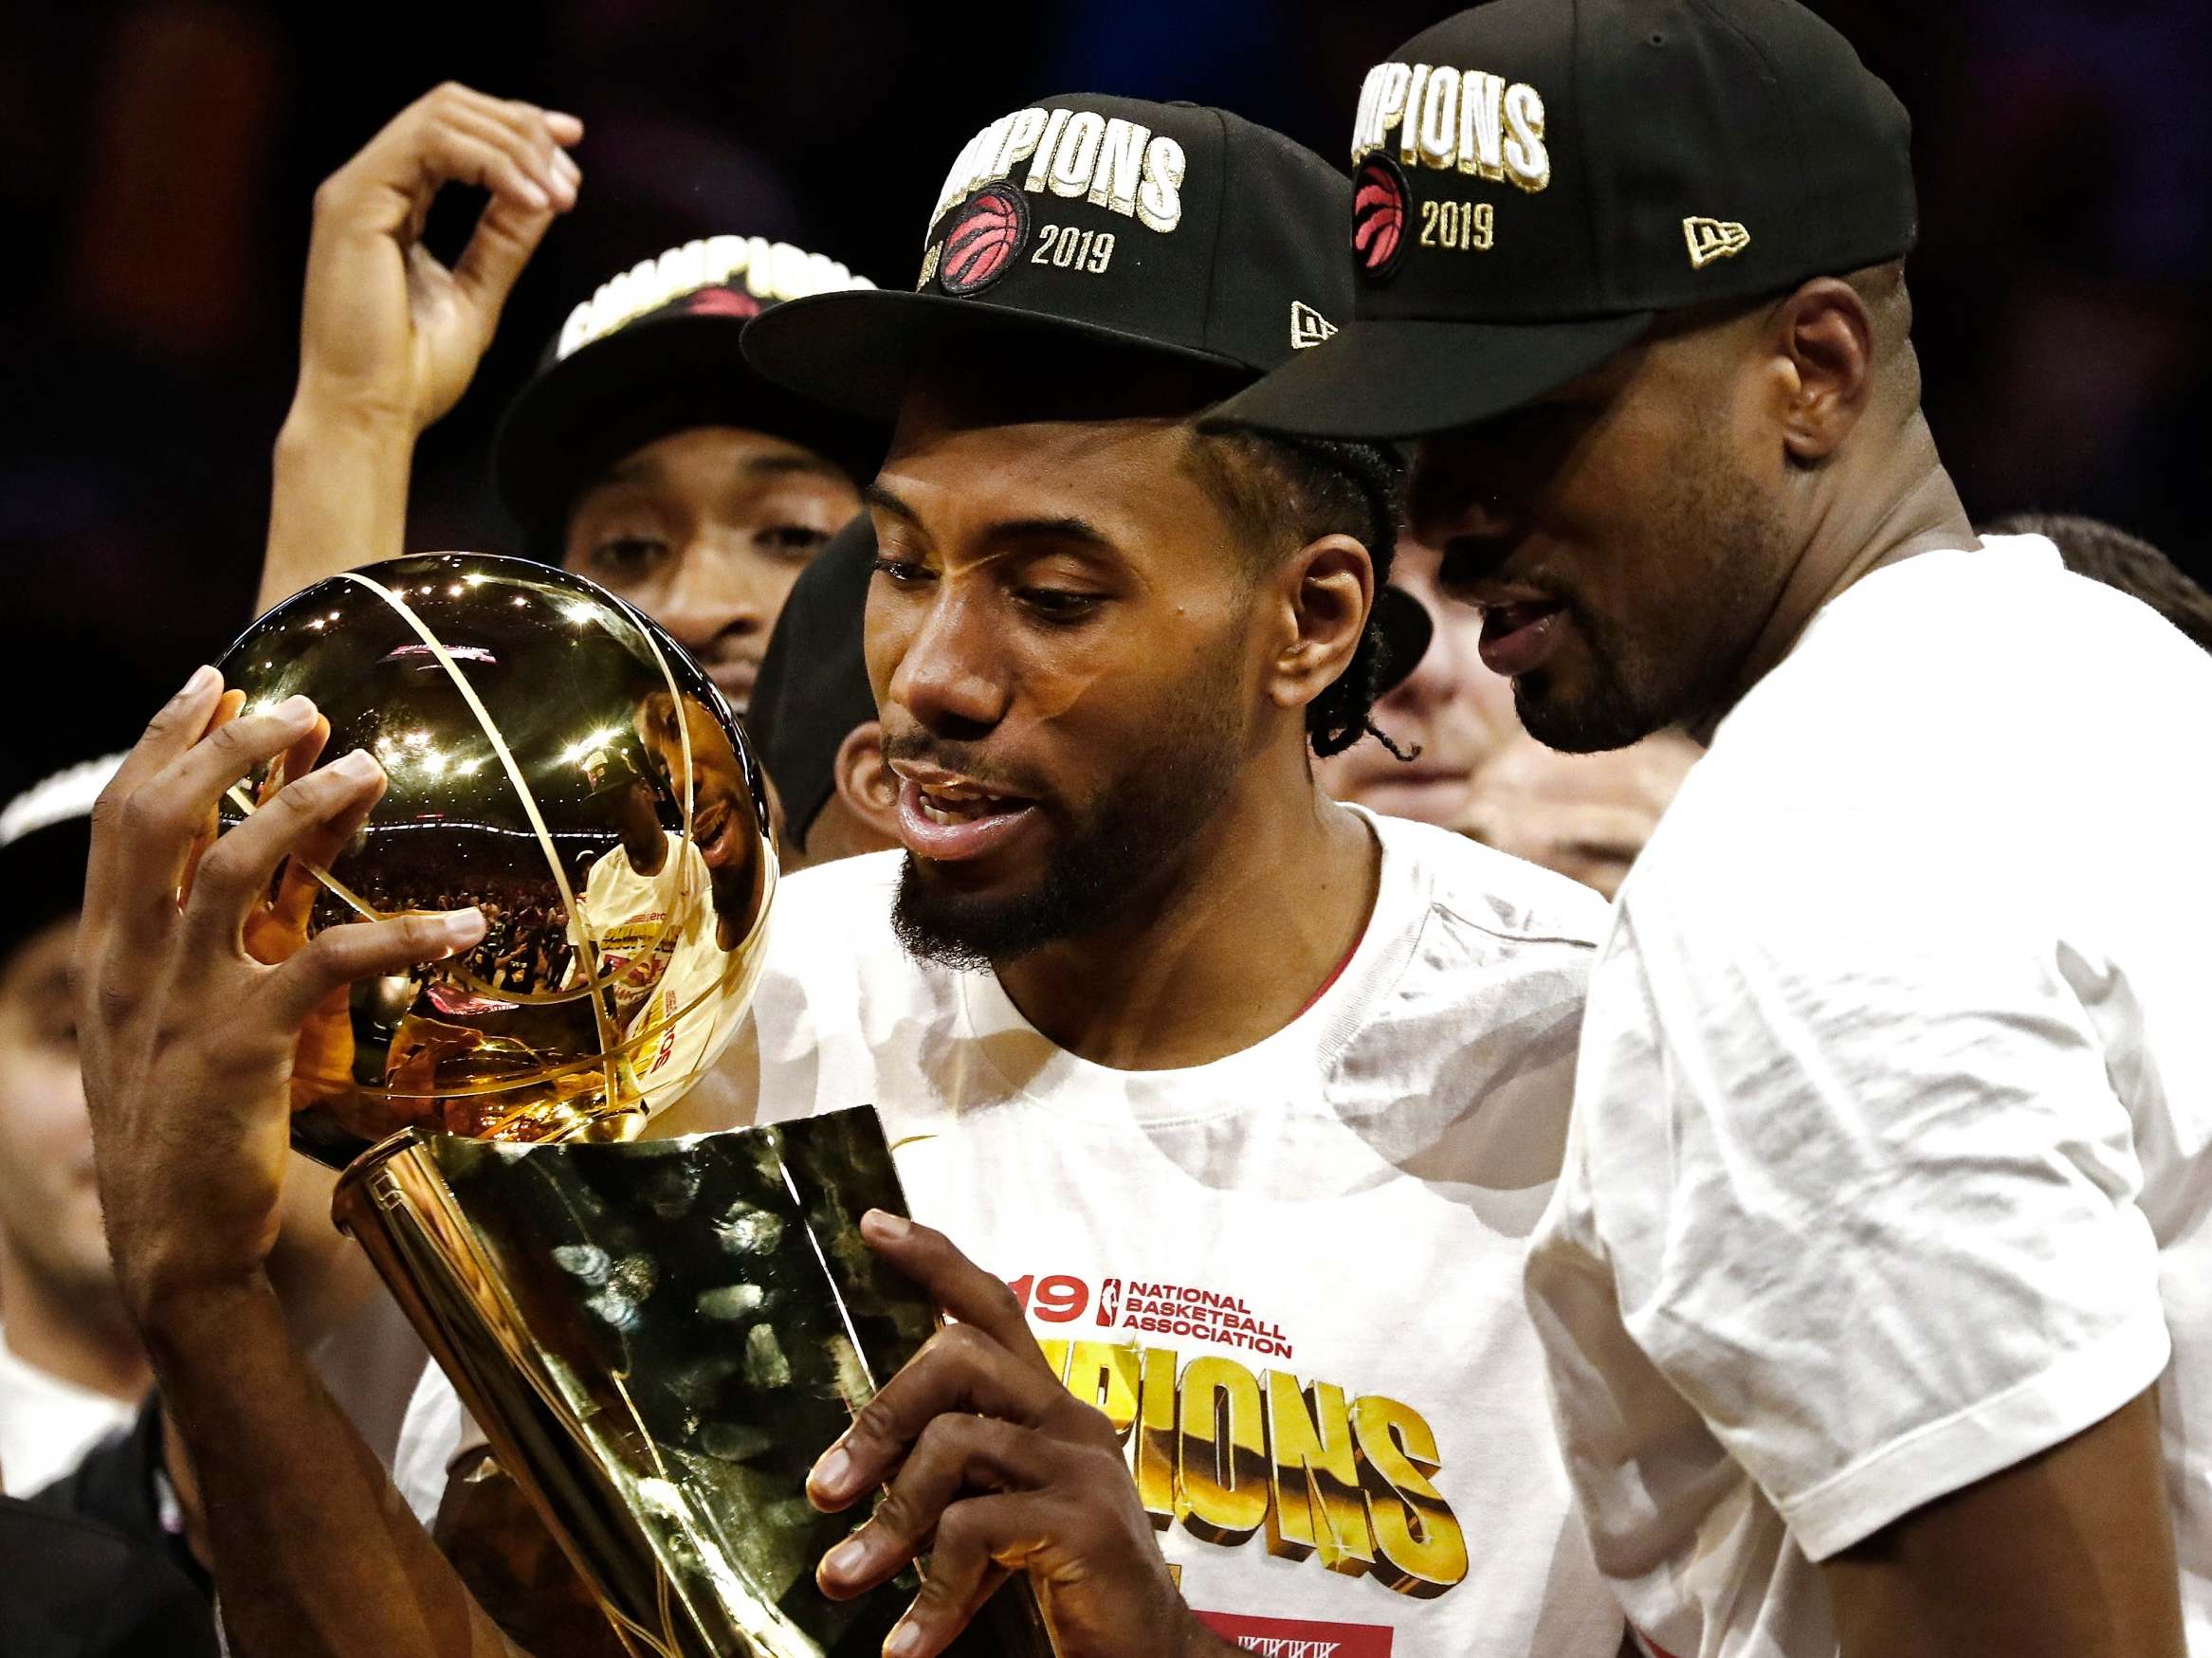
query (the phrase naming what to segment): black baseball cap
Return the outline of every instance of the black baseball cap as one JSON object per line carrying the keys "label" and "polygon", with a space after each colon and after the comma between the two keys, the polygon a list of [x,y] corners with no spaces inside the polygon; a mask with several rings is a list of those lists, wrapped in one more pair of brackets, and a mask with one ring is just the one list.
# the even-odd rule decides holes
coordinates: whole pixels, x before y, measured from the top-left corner
{"label": "black baseball cap", "polygon": [[1522,405],[1593,368],[1643,335],[1662,314],[1714,301],[1747,301],[1904,255],[1917,232],[1907,112],[1839,33],[1793,0],[1492,0],[1423,31],[1366,76],[1354,125],[1351,264],[1359,280],[1354,319],[1327,343],[1229,401],[1219,417],[1269,430],[1345,437],[1403,438],[1471,424]]}
{"label": "black baseball cap", "polygon": [[783,807],[785,835],[803,849],[807,831],[833,793],[835,756],[850,732],[878,717],[863,650],[864,613],[877,550],[872,520],[863,513],[820,548],[795,580],[769,637],[745,717],[748,734]]}
{"label": "black baseball cap", "polygon": [[493,476],[500,500],[535,541],[552,530],[579,489],[629,453],[669,433],[703,426],[729,426],[768,432],[815,450],[864,483],[873,475],[883,451],[882,431],[767,382],[746,363],[740,341],[745,324],[767,309],[801,296],[873,286],[836,262],[780,242],[726,235],[691,241],[616,275],[573,310],[530,379],[504,410],[493,441]]}
{"label": "black baseball cap", "polygon": [[80,762],[44,778],[0,807],[0,889],[9,895],[5,912],[0,914],[0,956],[4,956],[46,925],[81,909],[91,843],[91,815],[99,795],[119,769],[125,756],[116,753]]}
{"label": "black baseball cap", "polygon": [[1086,342],[1220,372],[1222,392],[1247,383],[1330,336],[1351,311],[1353,280],[1325,229],[1342,223],[1350,204],[1347,184],[1325,160],[1277,134],[1216,108],[1074,93],[1044,100],[989,124],[962,149],[930,215],[916,291],[827,293],[775,307],[745,329],[745,354],[767,378],[838,409],[887,422],[923,356],[946,340],[1033,341],[1041,351]]}

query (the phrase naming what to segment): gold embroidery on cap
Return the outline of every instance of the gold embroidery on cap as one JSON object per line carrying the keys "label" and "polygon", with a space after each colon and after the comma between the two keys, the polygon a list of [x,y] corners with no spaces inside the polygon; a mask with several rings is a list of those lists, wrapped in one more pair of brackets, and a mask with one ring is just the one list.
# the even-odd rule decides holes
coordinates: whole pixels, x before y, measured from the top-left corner
{"label": "gold embroidery on cap", "polygon": [[1751,238],[1743,224],[1702,217],[1686,217],[1682,222],[1691,263],[1694,269],[1701,269],[1717,260],[1732,256],[1744,250]]}

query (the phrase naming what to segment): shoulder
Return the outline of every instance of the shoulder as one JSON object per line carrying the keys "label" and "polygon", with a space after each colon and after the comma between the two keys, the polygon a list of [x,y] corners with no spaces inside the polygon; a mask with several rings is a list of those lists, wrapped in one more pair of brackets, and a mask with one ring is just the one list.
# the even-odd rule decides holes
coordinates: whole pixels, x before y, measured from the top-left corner
{"label": "shoulder", "polygon": [[1525,1041],[1548,1048],[1579,1026],[1591,972],[1610,925],[1610,907],[1597,892],[1561,875],[1434,826],[1399,820],[1374,819],[1384,847],[1384,879],[1398,890],[1378,902],[1379,920],[1388,903],[1391,925],[1410,931],[1410,953],[1387,1005],[1376,1014],[1383,1027],[1434,1023],[1448,1047],[1514,1048]]}
{"label": "shoulder", "polygon": [[1578,882],[1452,831],[1425,823],[1370,815],[1369,820],[1385,849],[1386,878],[1405,882],[1439,929],[1471,957],[1585,959],[1605,935],[1611,912],[1604,898]]}
{"label": "shoulder", "polygon": [[[1331,1108],[1410,1171],[1457,1180],[1479,1169],[1479,1182],[1545,1188],[1558,1172],[1572,1093],[1575,1054],[1588,981],[1610,911],[1600,896],[1568,879],[1442,829],[1411,821],[1370,817],[1383,849],[1383,883],[1373,923],[1391,966],[1363,997],[1328,1074]],[[1462,1125],[1474,1118],[1490,1126],[1470,1139],[1459,1138]]]}
{"label": "shoulder", "polygon": [[1769,880],[1893,894],[2013,880],[2022,860],[2043,862],[2128,834],[2148,786],[2181,796],[2203,789],[2202,774],[2171,765],[2172,755],[2200,749],[2212,720],[2212,659],[2140,601],[2067,570],[2041,537],[1987,537],[1981,550],[1930,552],[1872,574],[1823,609],[1794,649],[1723,721],[1707,755],[1691,774],[1622,891],[1627,912],[1648,915],[1666,893],[1758,901]]}
{"label": "shoulder", "polygon": [[[1827,605],[1790,653],[1721,724],[1709,756],[1721,774],[1768,763],[1782,747],[1851,771],[1861,757],[1909,765],[1929,756],[1947,771],[1984,756],[2010,756],[2027,747],[2048,756],[2052,743],[2108,730],[2117,738],[2151,718],[2185,718],[2199,732],[2212,707],[2212,658],[2140,600],[2065,569],[2052,544],[2038,537],[1990,537],[1978,551],[1936,551],[1875,571]],[[2093,751],[2069,759],[2096,763]]]}

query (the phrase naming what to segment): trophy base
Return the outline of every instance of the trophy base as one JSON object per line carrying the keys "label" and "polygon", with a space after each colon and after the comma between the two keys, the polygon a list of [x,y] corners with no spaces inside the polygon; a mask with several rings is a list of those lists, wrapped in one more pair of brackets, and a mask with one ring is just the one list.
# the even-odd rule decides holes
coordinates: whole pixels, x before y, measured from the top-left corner
{"label": "trophy base", "polygon": [[[851,1517],[817,1514],[803,1495],[807,1470],[878,1387],[917,1351],[938,1323],[934,1307],[864,1245],[856,1224],[868,1208],[906,1211],[876,1114],[866,1106],[784,1124],[673,1140],[593,1144],[485,1142],[408,1130],[365,1152],[340,1177],[333,1216],[364,1248],[485,1434],[500,1470],[556,1542],[628,1651],[662,1658],[873,1658],[919,1583],[912,1574],[851,1602],[831,1602],[814,1583],[814,1563],[850,1530]],[[955,1649],[966,1658],[1049,1658],[1051,1644],[1027,1582],[1001,1589]],[[540,1543],[496,1536],[448,1550],[488,1558],[546,1553]],[[510,1528],[521,1505],[474,1500],[468,1506]]]}

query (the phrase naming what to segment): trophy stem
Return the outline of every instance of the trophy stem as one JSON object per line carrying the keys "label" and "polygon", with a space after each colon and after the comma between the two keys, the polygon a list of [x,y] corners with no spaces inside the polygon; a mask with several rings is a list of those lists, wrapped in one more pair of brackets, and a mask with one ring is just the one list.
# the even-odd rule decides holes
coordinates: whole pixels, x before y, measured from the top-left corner
{"label": "trophy stem", "polygon": [[408,1129],[363,1154],[341,1176],[332,1202],[334,1219],[362,1248],[489,1440],[497,1460],[539,1515],[630,1652],[642,1646],[650,1658],[718,1658],[710,1649],[683,1641],[665,1576],[635,1558],[620,1501],[584,1451],[584,1440],[519,1311],[420,1134]]}
{"label": "trophy stem", "polygon": [[[814,1582],[815,1564],[851,1522],[815,1510],[805,1495],[806,1471],[882,1382],[916,1353],[939,1321],[925,1296],[874,1255],[857,1231],[867,1209],[906,1210],[874,1110],[866,1106],[783,1124],[667,1141],[495,1143],[406,1130],[366,1152],[339,1179],[334,1217],[364,1248],[488,1439],[495,1456],[634,1658],[873,1658],[920,1582],[911,1574],[852,1601],[831,1601]],[[951,1650],[960,1658],[1050,1658],[1051,1641],[1030,1585],[1020,1578],[1000,1590]],[[511,1507],[477,1542],[527,1542]],[[546,1596],[530,1592],[516,1615],[543,1619]]]}

